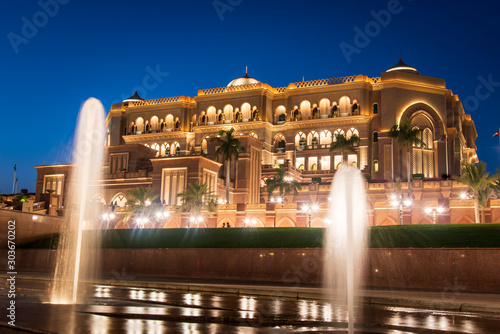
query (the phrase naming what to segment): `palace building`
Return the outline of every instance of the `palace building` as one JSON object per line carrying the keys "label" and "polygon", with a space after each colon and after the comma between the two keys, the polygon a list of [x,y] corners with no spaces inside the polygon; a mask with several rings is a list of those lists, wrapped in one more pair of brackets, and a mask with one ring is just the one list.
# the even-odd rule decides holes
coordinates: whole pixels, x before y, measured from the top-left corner
{"label": "palace building", "polygon": [[[403,224],[432,223],[433,218],[424,212],[423,207],[443,208],[436,221],[440,223],[471,222],[474,218],[472,200],[460,200],[459,195],[468,188],[454,180],[464,164],[477,161],[475,141],[477,135],[473,120],[464,111],[461,101],[446,85],[443,79],[425,76],[401,60],[378,77],[360,75],[291,83],[283,87],[273,87],[246,74],[223,87],[199,90],[196,97],[181,96],[144,100],[137,94],[111,107],[106,119],[107,134],[104,148],[102,190],[96,197],[104,204],[124,207],[128,189],[140,186],[151,186],[165,207],[173,211],[180,202],[178,196],[191,181],[205,183],[225,201],[226,177],[222,159],[214,159],[215,143],[211,140],[221,130],[233,128],[245,149],[236,163],[231,163],[229,204],[220,205],[215,217],[206,219],[200,226],[216,227],[224,225],[243,226],[250,220],[257,226],[324,226],[331,182],[342,159],[340,152],[330,152],[330,145],[336,134],[343,134],[348,138],[355,134],[361,139],[354,154],[348,153],[347,163],[358,167],[366,177],[370,208],[370,225],[399,224],[401,213],[393,199],[396,187],[395,179],[406,181],[407,167],[411,168],[414,206],[402,208]],[[38,166],[37,192],[39,199],[47,197],[53,213],[64,205],[66,182],[71,171],[71,165]],[[283,203],[272,202],[266,192],[265,179],[273,176],[277,165],[285,166],[286,176],[302,183],[302,191],[286,195]],[[426,145],[411,147],[411,165],[407,166],[406,149],[391,141],[387,133],[393,125],[401,123],[407,119],[421,131],[421,139]],[[160,225],[167,227],[185,227],[189,224],[185,215],[174,214]],[[301,206],[315,202],[320,209],[312,215],[311,222]],[[487,218],[494,221],[500,218],[493,201]],[[407,188],[406,182],[401,182],[403,195]]]}

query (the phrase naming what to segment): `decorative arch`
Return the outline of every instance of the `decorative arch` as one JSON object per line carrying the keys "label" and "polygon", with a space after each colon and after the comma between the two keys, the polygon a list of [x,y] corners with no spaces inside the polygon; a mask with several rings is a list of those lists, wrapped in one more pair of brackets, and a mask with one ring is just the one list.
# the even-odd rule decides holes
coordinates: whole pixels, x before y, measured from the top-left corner
{"label": "decorative arch", "polygon": [[286,151],[286,139],[284,135],[280,133],[275,136],[274,144],[276,151],[280,151],[282,153]]}
{"label": "decorative arch", "polygon": [[153,143],[151,146],[151,148],[157,151],[156,156],[157,158],[160,154],[160,147],[158,143]]}
{"label": "decorative arch", "polygon": [[340,116],[347,116],[351,114],[351,105],[350,98],[346,96],[342,96],[344,97],[341,97],[339,102],[340,112]]}
{"label": "decorative arch", "polygon": [[326,226],[325,222],[324,222],[323,218],[317,217],[316,217],[311,220],[311,227],[314,228],[325,228]]}
{"label": "decorative arch", "polygon": [[215,123],[217,118],[217,114],[216,109],[214,106],[210,106],[207,110],[207,115],[209,124],[210,123]]}
{"label": "decorative arch", "polygon": [[233,221],[226,217],[225,217],[217,224],[217,228],[222,228],[224,224],[229,223],[230,227],[236,227],[235,223]]}
{"label": "decorative arch", "polygon": [[356,135],[359,139],[359,131],[355,128],[351,128],[347,131],[346,135],[346,139],[349,139],[353,136],[351,135]]}
{"label": "decorative arch", "polygon": [[319,143],[319,136],[317,132],[316,131],[312,131],[308,134],[307,139],[307,145],[318,145]]}
{"label": "decorative arch", "polygon": [[233,110],[234,110],[232,105],[229,104],[225,106],[223,110],[226,123],[228,121],[232,122],[233,120]]}
{"label": "decorative arch", "polygon": [[417,115],[425,115],[430,121],[430,122],[434,127],[434,140],[442,138],[445,133],[445,129],[443,121],[439,114],[436,110],[426,103],[422,102],[418,102],[413,104],[412,104],[404,109],[399,118],[398,123],[399,124],[406,119],[410,119],[410,123]]}
{"label": "decorative arch", "polygon": [[377,226],[386,225],[398,225],[398,222],[391,217],[387,216],[387,217],[378,223]]}
{"label": "decorative arch", "polygon": [[150,123],[151,125],[151,130],[156,131],[158,130],[159,120],[157,116],[153,116],[151,119]]}
{"label": "decorative arch", "polygon": [[296,224],[288,217],[284,217],[280,219],[276,225],[276,227],[296,227]]}
{"label": "decorative arch", "polygon": [[[472,224],[476,222],[471,218],[467,216],[460,216],[462,217],[458,217],[453,223],[454,224]],[[497,222],[500,222],[500,218],[499,218]]]}
{"label": "decorative arch", "polygon": [[345,134],[344,130],[343,130],[339,128],[333,133],[332,138],[332,142],[335,142],[338,135],[343,134],[341,135],[345,135]]}
{"label": "decorative arch", "polygon": [[295,145],[297,150],[301,150],[305,149],[306,145],[307,145],[307,141],[305,133],[301,132],[296,133],[295,138]]}
{"label": "decorative arch", "polygon": [[162,227],[165,228],[180,228],[181,226],[181,225],[177,220],[173,219],[169,219],[164,222]]}
{"label": "decorative arch", "polygon": [[174,118],[172,114],[168,114],[165,119],[166,119],[166,129],[171,131],[174,127]]}
{"label": "decorative arch", "polygon": [[328,145],[332,143],[332,135],[331,131],[327,130],[322,130],[320,134],[320,144],[323,145]]}
{"label": "decorative arch", "polygon": [[107,203],[103,195],[99,193],[94,196],[93,197],[93,198],[95,201],[104,205],[107,205]]}

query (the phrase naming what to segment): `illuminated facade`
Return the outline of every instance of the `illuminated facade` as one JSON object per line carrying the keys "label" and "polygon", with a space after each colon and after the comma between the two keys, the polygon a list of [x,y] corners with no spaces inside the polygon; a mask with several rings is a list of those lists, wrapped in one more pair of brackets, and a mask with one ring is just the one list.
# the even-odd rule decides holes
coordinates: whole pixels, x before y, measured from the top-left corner
{"label": "illuminated facade", "polygon": [[[136,95],[112,106],[106,119],[107,133],[103,166],[103,191],[98,196],[103,203],[124,206],[127,189],[139,186],[152,186],[164,205],[170,207],[180,204],[177,196],[189,182],[202,182],[221,197],[225,198],[225,171],[222,160],[212,158],[216,148],[210,140],[222,129],[227,130],[233,127],[246,150],[237,162],[231,164],[229,205],[220,205],[217,216],[202,223],[207,226],[243,226],[250,217],[256,226],[306,226],[307,215],[301,211],[301,204],[318,203],[321,210],[314,214],[312,226],[323,226],[331,181],[342,158],[339,152],[329,152],[330,145],[336,133],[359,136],[361,140],[354,154],[347,155],[347,162],[361,169],[369,180],[368,187],[372,208],[370,218],[373,225],[398,223],[398,213],[390,204],[394,189],[393,177],[406,180],[407,162],[405,149],[391,143],[388,132],[393,125],[409,119],[412,125],[421,129],[422,141],[427,145],[412,148],[413,200],[446,207],[447,213],[440,218],[442,222],[454,222],[453,205],[468,212],[468,203],[454,202],[465,188],[454,181],[443,179],[443,175],[458,176],[464,163],[477,161],[475,140],[477,136],[474,123],[465,112],[457,95],[447,88],[443,79],[424,76],[401,61],[375,79],[362,75],[291,83],[285,87],[274,88],[247,75],[236,79],[224,87],[199,90],[196,97],[182,96],[145,100]],[[296,195],[287,195],[284,204],[270,203],[263,180],[272,176],[276,165],[285,165],[287,176],[302,183],[303,189]],[[50,175],[44,172],[50,166],[38,167],[37,193],[43,193]],[[404,210],[404,223],[415,223],[426,221],[414,208]],[[184,217],[174,215],[165,227],[187,226]],[[55,176],[63,173],[54,171]]]}

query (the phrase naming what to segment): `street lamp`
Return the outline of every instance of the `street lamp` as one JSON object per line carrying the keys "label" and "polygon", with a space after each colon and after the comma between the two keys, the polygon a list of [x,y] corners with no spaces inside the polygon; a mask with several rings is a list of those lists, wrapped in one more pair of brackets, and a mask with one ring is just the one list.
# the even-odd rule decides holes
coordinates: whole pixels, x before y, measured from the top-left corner
{"label": "street lamp", "polygon": [[460,193],[460,199],[463,200],[469,199],[469,195],[465,192],[461,192],[463,193]]}
{"label": "street lamp", "polygon": [[136,219],[137,222],[137,226],[140,228],[144,228],[146,223],[148,223],[148,219],[145,217],[140,217]]}
{"label": "street lamp", "polygon": [[192,223],[196,224],[197,227],[202,221],[203,223],[203,218],[201,215],[199,216],[194,215],[196,216],[191,216],[189,220],[190,221],[189,228],[190,228]]}
{"label": "street lamp", "polygon": [[440,207],[434,208],[432,208],[428,207],[424,210],[427,215],[431,215],[433,219],[433,224],[436,224],[437,216],[438,215],[442,214],[445,211],[444,208],[439,206]]}
{"label": "street lamp", "polygon": [[115,218],[115,215],[112,213],[109,214],[107,213],[103,214],[102,217],[103,221],[105,221],[107,226],[106,228],[109,229],[109,224],[111,220]]}
{"label": "street lamp", "polygon": [[254,218],[245,218],[244,223],[245,223],[245,227],[252,227],[256,225],[257,224],[257,220]]}
{"label": "street lamp", "polygon": [[308,226],[310,229],[311,225],[311,219],[312,213],[318,211],[319,207],[317,204],[314,204],[310,205],[304,205],[301,210],[308,213]]}
{"label": "street lamp", "polygon": [[403,199],[401,194],[399,199],[395,196],[397,195],[392,195],[391,200],[392,198],[392,202],[391,203],[393,207],[399,207],[399,224],[402,225],[403,223],[403,206],[407,208],[409,208],[412,204],[412,202],[410,198]]}
{"label": "street lamp", "polygon": [[160,227],[162,226],[164,221],[170,216],[170,212],[166,211],[160,211],[156,213],[156,222],[159,223],[160,223]]}

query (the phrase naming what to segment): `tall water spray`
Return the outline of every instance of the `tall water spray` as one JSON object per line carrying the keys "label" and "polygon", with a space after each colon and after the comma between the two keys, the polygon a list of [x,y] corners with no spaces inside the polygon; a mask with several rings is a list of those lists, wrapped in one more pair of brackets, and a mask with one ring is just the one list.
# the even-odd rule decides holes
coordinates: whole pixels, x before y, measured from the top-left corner
{"label": "tall water spray", "polygon": [[348,315],[348,333],[354,333],[354,305],[361,280],[363,269],[363,257],[366,244],[366,226],[367,220],[365,183],[360,171],[356,168],[343,165],[337,170],[334,178],[330,195],[331,199],[328,214],[330,222],[325,235],[324,250],[324,283],[328,289],[330,301],[339,303],[347,307]]}
{"label": "tall water spray", "polygon": [[73,163],[70,180],[66,186],[68,190],[68,196],[65,201],[65,226],[60,236],[55,271],[50,300],[51,303],[62,304],[76,303],[78,295],[78,283],[82,272],[87,273],[91,270],[89,264],[92,263],[95,269],[96,247],[99,242],[97,233],[86,232],[84,237],[84,230],[96,230],[99,219],[97,215],[97,202],[92,199],[99,191],[99,183],[101,179],[101,171],[102,149],[104,142],[105,131],[104,122],[104,109],[100,101],[94,98],[89,98],[81,108],[78,118],[74,142]]}

